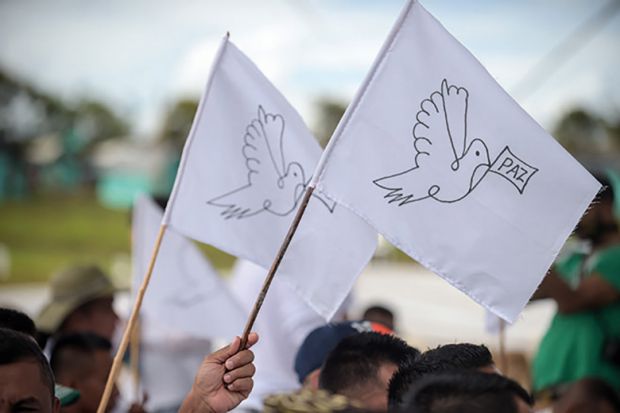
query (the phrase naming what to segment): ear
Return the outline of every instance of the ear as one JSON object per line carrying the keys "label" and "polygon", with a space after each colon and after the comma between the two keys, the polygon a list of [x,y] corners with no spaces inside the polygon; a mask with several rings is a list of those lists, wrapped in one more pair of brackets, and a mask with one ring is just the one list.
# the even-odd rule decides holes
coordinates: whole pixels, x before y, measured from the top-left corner
{"label": "ear", "polygon": [[61,406],[60,401],[57,397],[53,397],[52,406],[52,413],[59,413],[61,409]]}
{"label": "ear", "polygon": [[319,388],[319,383],[320,369],[315,369],[315,370],[308,374],[308,375],[304,381],[303,387],[306,388],[313,390],[318,390]]}

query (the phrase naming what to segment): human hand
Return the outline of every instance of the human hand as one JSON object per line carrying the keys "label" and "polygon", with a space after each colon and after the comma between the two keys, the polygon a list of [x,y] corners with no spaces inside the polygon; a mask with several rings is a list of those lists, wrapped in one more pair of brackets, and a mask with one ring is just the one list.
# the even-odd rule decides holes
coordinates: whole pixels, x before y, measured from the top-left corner
{"label": "human hand", "polygon": [[249,396],[253,386],[253,376],[255,372],[255,368],[253,364],[254,354],[249,348],[258,341],[257,333],[250,333],[245,350],[240,350],[241,339],[237,336],[231,344],[205,357],[199,369],[191,390],[180,409],[181,413],[198,412],[205,412],[222,413],[233,409]]}

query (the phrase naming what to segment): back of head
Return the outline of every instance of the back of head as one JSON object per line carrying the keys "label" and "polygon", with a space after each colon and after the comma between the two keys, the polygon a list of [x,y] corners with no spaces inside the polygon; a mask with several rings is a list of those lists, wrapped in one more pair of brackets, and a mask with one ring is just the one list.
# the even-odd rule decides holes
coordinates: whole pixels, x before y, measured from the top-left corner
{"label": "back of head", "polygon": [[19,332],[3,328],[0,328],[0,366],[3,366],[20,362],[31,362],[36,364],[40,373],[39,378],[48,390],[53,400],[54,395],[54,377],[47,360],[41,350],[36,343],[31,337]]}
{"label": "back of head", "polygon": [[554,402],[553,411],[559,413],[620,413],[620,397],[613,388],[608,383],[601,379],[595,378],[584,378],[573,383],[563,395],[558,400]]}
{"label": "back of head", "polygon": [[525,411],[529,411],[532,401],[528,393],[517,383],[501,375],[477,372],[453,372],[427,375],[416,382],[403,398],[403,405],[398,409],[391,409],[391,411],[404,411],[414,413],[517,413]]}
{"label": "back of head", "polygon": [[35,324],[31,318],[22,312],[14,309],[6,308],[0,308],[0,328],[4,328],[20,332],[35,339],[37,334]]}
{"label": "back of head", "polygon": [[393,312],[389,309],[383,306],[379,305],[375,305],[366,309],[363,315],[363,319],[368,321],[375,322],[382,324],[392,330],[394,330],[394,316]]}
{"label": "back of head", "polygon": [[343,339],[328,356],[321,370],[319,381],[320,388],[339,394],[347,396],[354,400],[360,401],[368,406],[364,401],[366,397],[371,397],[371,393],[376,392],[377,398],[381,398],[381,404],[383,408],[387,407],[387,385],[392,375],[399,367],[412,362],[419,355],[419,351],[412,347],[402,340],[392,335],[385,335],[377,333],[361,333]]}
{"label": "back of head", "polygon": [[467,343],[441,345],[434,349],[428,350],[420,355],[414,362],[403,367],[396,372],[390,381],[388,399],[390,407],[396,407],[400,406],[404,395],[416,381],[425,376],[431,374],[458,371],[469,371],[484,370],[491,373],[494,365],[491,353],[486,346]]}
{"label": "back of head", "polygon": [[89,374],[92,368],[94,359],[96,352],[101,351],[110,352],[112,347],[110,342],[106,339],[91,333],[73,333],[62,336],[56,341],[52,350],[51,359],[51,366],[54,373],[58,378],[59,382],[65,384],[62,380],[68,376],[75,378],[83,377]]}

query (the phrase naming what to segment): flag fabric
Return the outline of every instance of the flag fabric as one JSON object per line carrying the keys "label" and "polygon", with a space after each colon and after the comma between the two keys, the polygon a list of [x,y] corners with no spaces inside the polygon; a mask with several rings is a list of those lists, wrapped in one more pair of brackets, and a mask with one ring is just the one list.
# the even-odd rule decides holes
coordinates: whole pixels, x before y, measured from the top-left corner
{"label": "flag fabric", "polygon": [[496,314],[510,322],[516,319],[600,187],[599,183],[524,111],[496,82],[483,66],[415,0],[406,5],[363,85],[345,114],[325,151],[315,174],[316,190],[327,198],[357,213],[400,249]]}
{"label": "flag fabric", "polygon": [[[218,53],[186,143],[175,184],[164,220],[166,224],[184,234],[267,268],[271,265],[291,223],[322,150],[295,110],[249,59],[225,37]],[[376,232],[355,214],[319,196],[312,196],[304,217],[281,264],[278,274],[294,291],[326,319],[331,317],[349,292],[355,279],[372,256],[376,245]]]}
{"label": "flag fabric", "polygon": [[[198,247],[169,227],[165,232],[155,264],[147,293],[142,304],[141,312],[150,322],[166,328],[175,334],[182,333],[195,338],[220,338],[229,339],[240,333],[244,326],[246,314],[231,294],[227,286],[217,274]],[[138,288],[147,269],[163,215],[162,209],[149,198],[143,195],[137,198],[134,205],[132,227],[133,269],[134,274],[133,282],[134,292]]]}

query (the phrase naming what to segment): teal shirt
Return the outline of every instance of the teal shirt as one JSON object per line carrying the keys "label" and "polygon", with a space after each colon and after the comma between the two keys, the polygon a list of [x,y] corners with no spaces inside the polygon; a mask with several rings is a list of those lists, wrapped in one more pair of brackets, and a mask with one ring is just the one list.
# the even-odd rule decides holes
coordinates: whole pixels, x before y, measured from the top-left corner
{"label": "teal shirt", "polygon": [[[568,314],[556,314],[540,344],[538,352],[533,363],[533,372],[534,390],[538,391],[550,386],[569,382],[586,377],[597,377],[605,380],[616,388],[620,390],[620,368],[602,359],[602,351],[605,338],[605,334],[620,337],[620,300],[601,309]],[[585,278],[595,273],[602,277],[620,292],[620,244],[595,252],[583,265]],[[579,282],[579,276],[585,256],[580,254],[575,254],[556,266],[556,271],[574,288]]]}

